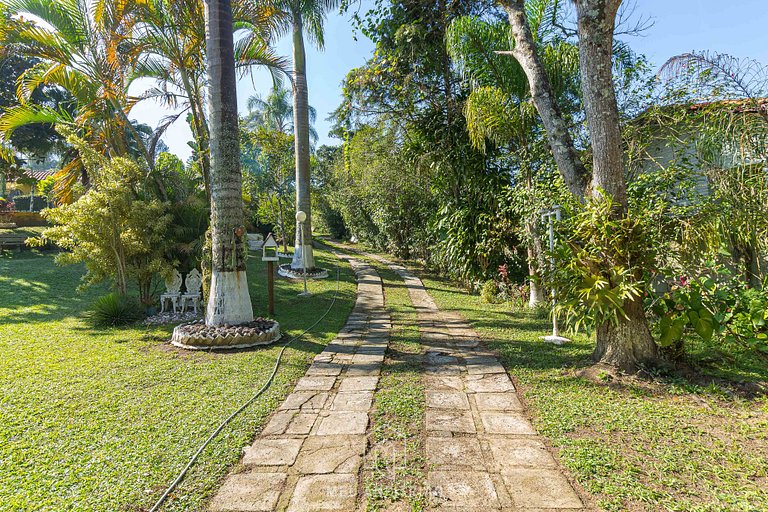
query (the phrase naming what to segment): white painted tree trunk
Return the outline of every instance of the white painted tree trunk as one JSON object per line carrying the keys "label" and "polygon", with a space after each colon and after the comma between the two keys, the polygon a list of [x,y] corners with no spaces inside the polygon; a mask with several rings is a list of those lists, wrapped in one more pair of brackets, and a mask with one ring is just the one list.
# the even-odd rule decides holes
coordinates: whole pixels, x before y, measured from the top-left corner
{"label": "white painted tree trunk", "polygon": [[232,325],[247,323],[253,320],[253,314],[246,275],[245,271],[222,272],[214,269],[212,273],[211,284],[211,290],[206,310],[206,325],[221,325],[225,324]]}
{"label": "white painted tree trunk", "polygon": [[253,315],[245,268],[247,253],[243,223],[242,180],[240,165],[238,120],[231,6],[229,0],[208,0],[206,13],[207,43],[207,67],[209,87],[210,145],[211,165],[211,204],[212,276],[206,315],[206,325],[235,325],[253,321]]}

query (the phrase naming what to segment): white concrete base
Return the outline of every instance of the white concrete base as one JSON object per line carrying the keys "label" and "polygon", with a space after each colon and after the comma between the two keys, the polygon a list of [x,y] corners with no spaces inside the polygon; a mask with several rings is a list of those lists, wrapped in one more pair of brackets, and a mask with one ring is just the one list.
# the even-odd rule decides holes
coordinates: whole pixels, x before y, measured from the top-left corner
{"label": "white concrete base", "polygon": [[571,341],[570,339],[560,336],[548,335],[550,336],[546,336],[539,338],[548,343],[551,343],[557,345],[562,345],[566,343]]}
{"label": "white concrete base", "polygon": [[[292,270],[288,264],[283,264],[278,267],[278,275],[292,279],[303,279],[303,275],[300,268],[297,272],[292,271]],[[329,277],[328,271],[324,269],[315,269],[315,271],[307,275],[307,279],[323,279]]]}
{"label": "white concrete base", "polygon": [[[307,268],[314,268],[315,266],[313,248],[311,244],[306,244],[304,245],[298,245],[294,248],[294,252],[292,256],[292,260],[291,267],[299,269],[304,267],[305,263]],[[303,260],[303,254],[306,250],[306,261]]]}
{"label": "white concrete base", "polygon": [[227,272],[221,272],[214,270],[212,276],[211,284],[205,318],[207,325],[237,325],[254,321],[252,306],[248,289],[248,284],[245,271]]}

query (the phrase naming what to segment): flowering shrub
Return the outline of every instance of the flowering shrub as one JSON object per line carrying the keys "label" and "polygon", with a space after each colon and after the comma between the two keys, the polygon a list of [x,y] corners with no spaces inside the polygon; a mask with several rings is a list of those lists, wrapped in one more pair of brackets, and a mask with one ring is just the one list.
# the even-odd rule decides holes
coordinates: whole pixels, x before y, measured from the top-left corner
{"label": "flowering shrub", "polygon": [[10,214],[15,211],[15,206],[13,201],[5,199],[0,196],[0,221],[5,222],[10,222]]}
{"label": "flowering shrub", "polygon": [[672,282],[669,290],[655,299],[651,308],[658,318],[659,337],[657,343],[663,347],[681,346],[685,332],[690,329],[707,342],[716,337],[726,342],[735,343],[768,355],[768,280],[763,284],[762,289],[756,289],[732,275],[726,267],[719,267],[711,272],[717,279],[707,276],[699,277],[681,276]]}

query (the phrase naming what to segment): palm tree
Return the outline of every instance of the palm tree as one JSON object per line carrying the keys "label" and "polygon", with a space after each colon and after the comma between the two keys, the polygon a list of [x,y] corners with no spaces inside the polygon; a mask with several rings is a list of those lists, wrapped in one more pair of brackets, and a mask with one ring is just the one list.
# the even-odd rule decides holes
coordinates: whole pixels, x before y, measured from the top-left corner
{"label": "palm tree", "polygon": [[[539,210],[542,205],[535,189],[535,181],[542,179],[535,175],[535,160],[540,158],[543,136],[538,128],[540,122],[535,108],[530,101],[531,95],[526,75],[518,62],[501,53],[508,50],[512,39],[508,23],[489,21],[474,17],[462,17],[453,21],[447,30],[446,41],[448,53],[470,83],[471,90],[464,107],[468,131],[473,145],[484,152],[486,148],[486,140],[507,148],[516,156],[517,181],[522,186],[525,197],[524,236],[527,242],[530,283],[530,307],[545,302],[544,291],[539,283],[544,259],[538,224]],[[547,59],[545,63],[556,95],[561,99],[569,95],[573,97],[578,84],[578,48],[559,39],[548,22],[552,0],[533,0],[526,3],[530,23],[538,46],[546,50]]]}
{"label": "palm tree", "polygon": [[[294,111],[291,91],[281,85],[276,85],[264,100],[258,95],[251,96],[248,100],[248,108],[249,112],[246,118],[246,124],[251,129],[262,127],[283,134],[292,134],[294,130]],[[319,136],[313,126],[317,115],[316,111],[313,106],[308,106],[310,126],[310,139],[314,145]]]}
{"label": "palm tree", "polygon": [[206,315],[206,325],[241,324],[253,321],[253,313],[248,287],[245,264],[247,253],[243,223],[242,180],[240,165],[240,153],[233,32],[232,10],[230,0],[208,0],[206,9],[207,33],[207,65],[210,129],[211,183],[212,276]]}
{"label": "palm tree", "polygon": [[[209,126],[205,115],[205,41],[204,6],[202,0],[148,0],[142,8],[142,19],[137,28],[137,38],[141,53],[131,78],[153,78],[157,83],[156,87],[151,88],[134,100],[154,99],[171,108],[181,107],[180,112],[165,119],[163,129],[187,111],[190,115],[190,122],[198,150],[196,154],[202,174],[207,195],[210,200]],[[272,74],[274,82],[279,83],[283,73],[287,73],[287,61],[275,55],[270,45],[271,38],[282,19],[282,13],[270,7],[247,0],[235,0],[232,4],[233,23],[237,25],[234,53],[237,67],[242,75],[256,66],[266,67]]]}
{"label": "palm tree", "polygon": [[[6,110],[0,119],[0,131],[6,140],[17,127],[38,123],[71,125],[79,131],[78,135],[92,146],[112,155],[129,154],[131,146],[137,148],[149,169],[153,169],[154,159],[146,140],[127,117],[131,107],[127,97],[128,73],[135,62],[136,46],[130,36],[137,22],[138,1],[128,0],[120,2],[77,0],[2,0],[0,9],[17,16],[32,15],[44,21],[46,25],[29,22],[3,22],[0,32],[0,44],[4,53],[14,52],[37,59],[37,63],[20,76],[18,87],[19,105]],[[76,101],[75,113],[34,105],[30,100],[34,91],[41,86],[58,86],[67,91]],[[70,159],[58,174],[60,185],[66,199],[68,189],[81,175],[83,167],[78,156]],[[164,187],[155,175],[158,192],[164,197]]]}
{"label": "palm tree", "polygon": [[337,7],[340,0],[283,0],[277,4],[289,15],[293,46],[293,110],[295,138],[296,184],[296,211],[303,211],[308,215],[303,225],[303,234],[297,224],[294,258],[291,264],[292,268],[301,268],[305,262],[307,268],[315,268],[312,246],[310,182],[310,120],[306,71],[306,58],[304,38],[304,31],[320,50],[324,45],[323,23],[328,11]]}

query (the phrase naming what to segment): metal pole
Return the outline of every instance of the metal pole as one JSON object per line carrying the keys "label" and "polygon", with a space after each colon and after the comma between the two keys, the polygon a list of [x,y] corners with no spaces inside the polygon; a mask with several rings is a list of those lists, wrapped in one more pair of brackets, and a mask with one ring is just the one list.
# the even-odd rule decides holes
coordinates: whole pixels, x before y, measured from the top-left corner
{"label": "metal pole", "polygon": [[[555,205],[549,210],[542,213],[542,221],[546,216],[549,226],[550,271],[552,276],[554,276],[555,270],[555,259],[554,250],[555,246],[554,235],[554,220],[560,221],[561,217],[560,205]],[[570,340],[564,337],[560,336],[556,312],[557,296],[555,285],[551,286],[551,297],[552,319],[553,327],[551,336],[547,336],[543,338],[546,341],[560,345]]]}
{"label": "metal pole", "polygon": [[302,295],[309,295],[307,284],[307,275],[306,258],[305,243],[304,236],[305,238],[304,229],[304,222],[300,222],[301,238],[302,263],[303,271],[303,275],[304,291]]}
{"label": "metal pole", "polygon": [[[553,215],[554,211],[550,211],[547,215],[549,224],[549,239],[550,261],[551,267],[550,269],[551,275],[554,275],[555,270],[554,243],[554,234]],[[556,291],[553,285],[551,289],[552,305],[552,311],[553,327],[552,336],[555,337],[559,336],[559,332],[555,307],[556,309]]]}

